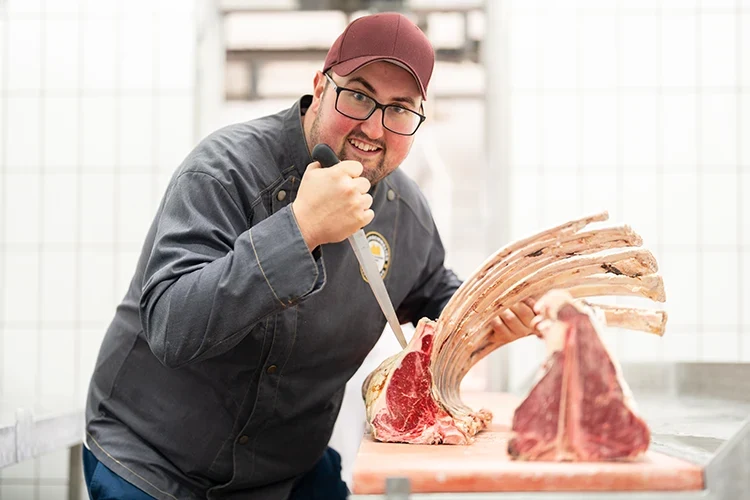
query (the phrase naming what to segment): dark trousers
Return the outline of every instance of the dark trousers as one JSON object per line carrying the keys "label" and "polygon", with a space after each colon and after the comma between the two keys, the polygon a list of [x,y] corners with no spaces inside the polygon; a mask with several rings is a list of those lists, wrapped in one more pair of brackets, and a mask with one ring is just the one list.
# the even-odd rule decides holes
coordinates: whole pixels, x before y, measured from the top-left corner
{"label": "dark trousers", "polygon": [[[288,500],[345,500],[349,492],[345,482],[341,478],[341,457],[335,450],[329,447],[323,456],[309,472],[301,477],[293,489]],[[84,446],[83,451],[83,461],[84,475],[89,495],[92,500],[153,500],[153,498],[120,477],[106,467]]]}
{"label": "dark trousers", "polygon": [[105,466],[84,446],[83,449],[83,461],[84,475],[89,495],[92,500],[153,500],[153,498],[120,477]]}

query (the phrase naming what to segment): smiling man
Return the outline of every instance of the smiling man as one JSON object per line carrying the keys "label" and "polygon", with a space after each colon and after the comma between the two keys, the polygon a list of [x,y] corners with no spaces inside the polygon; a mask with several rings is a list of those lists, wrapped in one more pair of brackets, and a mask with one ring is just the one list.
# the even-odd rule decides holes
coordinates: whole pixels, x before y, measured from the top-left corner
{"label": "smiling man", "polygon": [[[321,71],[314,75],[313,92],[277,114],[225,127],[202,140],[175,171],[148,232],[130,285],[105,335],[90,384],[86,412],[84,472],[92,499],[337,499],[347,497],[346,485],[340,478],[340,456],[327,446],[340,408],[345,386],[377,341],[387,324],[345,238],[363,227],[378,256],[381,272],[402,324],[436,317],[461,283],[444,264],[444,249],[427,203],[415,183],[398,170],[423,120],[424,100],[434,65],[434,50],[421,30],[401,14],[385,13],[359,18],[351,23],[332,46]],[[496,327],[527,330],[534,313],[523,303],[515,314],[498,321]],[[311,151],[317,143],[328,143],[343,161],[325,169],[311,159]]]}

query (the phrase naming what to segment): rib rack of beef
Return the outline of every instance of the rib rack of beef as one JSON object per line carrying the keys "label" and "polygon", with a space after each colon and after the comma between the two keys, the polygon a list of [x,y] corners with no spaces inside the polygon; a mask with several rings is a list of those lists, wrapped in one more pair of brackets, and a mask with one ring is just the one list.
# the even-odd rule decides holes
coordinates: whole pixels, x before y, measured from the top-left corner
{"label": "rib rack of beef", "polygon": [[[421,318],[411,340],[405,349],[384,361],[365,380],[362,390],[370,432],[375,440],[421,444],[468,444],[492,420],[492,414],[485,409],[474,410],[463,403],[459,396],[460,383],[470,369],[491,352],[517,339],[497,334],[489,325],[502,311],[528,298],[537,301],[550,290],[564,289],[577,301],[596,296],[638,296],[661,302],[665,300],[664,286],[653,255],[642,247],[642,239],[628,226],[588,228],[591,224],[608,220],[607,211],[557,226],[512,243],[494,253],[459,288],[436,320]],[[588,307],[606,319],[607,325],[662,334],[667,318],[665,311],[613,307],[587,303]]]}

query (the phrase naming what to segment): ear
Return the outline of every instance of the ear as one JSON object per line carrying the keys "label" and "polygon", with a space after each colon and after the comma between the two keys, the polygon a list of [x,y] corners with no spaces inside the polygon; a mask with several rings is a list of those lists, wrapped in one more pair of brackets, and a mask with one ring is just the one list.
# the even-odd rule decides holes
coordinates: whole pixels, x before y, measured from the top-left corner
{"label": "ear", "polygon": [[322,72],[316,71],[313,82],[313,99],[309,109],[310,110],[316,111],[319,106],[323,93],[326,87],[327,80]]}

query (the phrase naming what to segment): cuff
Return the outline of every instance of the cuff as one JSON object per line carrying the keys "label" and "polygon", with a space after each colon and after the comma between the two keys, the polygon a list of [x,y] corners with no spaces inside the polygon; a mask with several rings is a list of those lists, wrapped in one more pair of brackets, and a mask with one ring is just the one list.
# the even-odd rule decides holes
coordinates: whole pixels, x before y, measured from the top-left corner
{"label": "cuff", "polygon": [[321,251],[310,252],[298,226],[289,204],[275,214],[252,227],[248,232],[255,258],[268,286],[276,299],[284,306],[289,306],[321,289],[325,283],[325,272]]}

